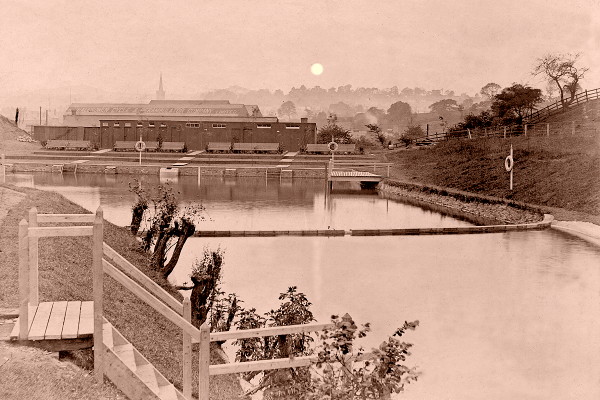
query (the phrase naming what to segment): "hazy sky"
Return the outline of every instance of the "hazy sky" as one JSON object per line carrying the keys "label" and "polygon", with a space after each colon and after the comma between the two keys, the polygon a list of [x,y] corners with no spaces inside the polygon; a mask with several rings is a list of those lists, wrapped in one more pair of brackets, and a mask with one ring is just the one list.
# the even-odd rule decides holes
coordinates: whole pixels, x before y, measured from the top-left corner
{"label": "hazy sky", "polygon": [[[154,92],[162,70],[166,93],[196,93],[202,90],[237,85],[250,88],[288,89],[302,84],[327,88],[351,83],[355,87],[423,87],[427,89],[447,89],[473,94],[489,81],[504,86],[516,82],[544,86],[529,74],[536,58],[548,52],[583,52],[582,62],[591,68],[583,85],[592,89],[600,86],[600,0],[555,1],[525,0],[416,1],[398,0],[289,1],[257,0],[154,1],[150,0],[53,1],[1,0],[0,24],[0,91],[11,92],[74,85],[87,85],[123,92]],[[317,62],[325,66],[321,76],[311,75],[310,66]]]}

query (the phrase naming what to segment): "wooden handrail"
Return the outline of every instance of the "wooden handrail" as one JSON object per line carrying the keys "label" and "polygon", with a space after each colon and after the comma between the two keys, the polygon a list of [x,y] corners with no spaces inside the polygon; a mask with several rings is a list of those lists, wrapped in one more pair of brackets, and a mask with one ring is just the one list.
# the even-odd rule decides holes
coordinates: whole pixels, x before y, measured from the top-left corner
{"label": "wooden handrail", "polygon": [[83,236],[93,236],[93,226],[69,226],[67,227],[29,227],[29,237],[39,238],[42,237],[60,237]]}
{"label": "wooden handrail", "polygon": [[[585,101],[581,101],[581,103],[600,98],[600,88],[595,88],[597,89],[586,90],[578,93],[574,95],[573,101],[569,102],[566,106],[577,105],[580,103],[580,99],[585,99]],[[564,108],[562,101],[559,100],[543,108],[532,113],[526,117],[528,121],[533,121],[535,120],[544,113],[549,113],[550,111],[559,110]]]}
{"label": "wooden handrail", "polygon": [[62,223],[66,222],[81,223],[94,223],[95,214],[37,214],[37,223]]}
{"label": "wooden handrail", "polygon": [[104,259],[102,260],[104,272],[120,283],[138,297],[179,327],[185,332],[190,335],[193,339],[200,340],[200,331],[180,315],[154,296],[132,279],[115,267],[107,260]]}
{"label": "wooden handrail", "polygon": [[125,273],[136,279],[139,283],[155,296],[161,300],[180,315],[183,315],[184,309],[182,304],[170,294],[142,272],[107,244],[103,242],[103,251],[104,257],[108,259],[125,271]]}
{"label": "wooden handrail", "polygon": [[266,370],[286,368],[292,368],[308,366],[319,360],[317,355],[313,355],[311,356],[306,356],[291,358],[274,359],[227,364],[213,365],[209,366],[209,376],[246,372]]}
{"label": "wooden handrail", "polygon": [[243,330],[219,332],[214,332],[210,334],[210,342],[218,341],[235,340],[239,339],[284,335],[316,331],[334,328],[336,326],[332,323],[316,323],[312,324],[303,324],[284,326],[280,326]]}

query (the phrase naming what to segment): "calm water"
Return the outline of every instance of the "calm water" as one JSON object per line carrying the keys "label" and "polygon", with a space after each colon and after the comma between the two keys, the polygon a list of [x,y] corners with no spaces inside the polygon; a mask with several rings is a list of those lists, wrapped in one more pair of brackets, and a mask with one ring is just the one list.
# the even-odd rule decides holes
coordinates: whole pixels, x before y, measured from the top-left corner
{"label": "calm water", "polygon": [[[407,364],[418,366],[424,375],[399,398],[414,399],[600,399],[600,251],[582,241],[550,230],[542,231],[459,236],[355,237],[193,238],[188,244],[179,266],[173,274],[173,280],[181,284],[187,280],[191,261],[205,246],[225,248],[224,288],[239,295],[247,304],[265,312],[277,306],[277,295],[294,284],[310,298],[319,321],[326,321],[330,314],[348,312],[360,323],[371,322],[374,329],[363,343],[368,349],[384,339],[406,320],[421,320],[419,328],[405,337],[416,346]],[[260,179],[229,180],[192,178],[175,185],[185,200],[202,199],[209,219],[202,224],[202,229],[345,229],[466,225],[461,221],[386,199],[375,194],[364,194],[350,186],[343,187],[325,204],[323,181],[299,180],[284,182]],[[107,219],[121,225],[128,225],[133,197],[127,190],[128,177],[34,175],[12,175],[10,180],[48,190],[55,190],[90,210],[102,203]],[[159,183],[149,177],[143,184]]]}

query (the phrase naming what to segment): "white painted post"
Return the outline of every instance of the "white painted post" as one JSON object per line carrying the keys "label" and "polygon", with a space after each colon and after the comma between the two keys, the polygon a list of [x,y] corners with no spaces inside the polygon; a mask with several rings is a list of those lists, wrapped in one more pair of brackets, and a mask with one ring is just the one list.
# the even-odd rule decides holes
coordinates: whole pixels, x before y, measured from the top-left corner
{"label": "white painted post", "polygon": [[506,139],[506,126],[504,126],[504,134],[503,138]]}
{"label": "white painted post", "polygon": [[389,179],[390,173],[390,166],[388,163],[387,170],[387,176]]}
{"label": "white painted post", "polygon": [[210,329],[206,321],[200,328],[199,358],[199,381],[198,400],[209,400],[209,377],[210,355]]}
{"label": "white painted post", "polygon": [[29,326],[28,322],[29,292],[29,273],[28,269],[29,263],[29,257],[28,224],[23,218],[19,224],[19,295],[20,299],[19,316],[19,340],[27,340]]}
{"label": "white painted post", "polygon": [[469,139],[473,139],[472,138],[471,132],[469,128],[467,128],[468,136]]}
{"label": "white painted post", "polygon": [[103,353],[104,349],[102,332],[103,326],[103,267],[102,263],[103,251],[103,211],[101,207],[97,208],[93,226],[93,287],[94,309],[94,374],[98,383],[102,384],[104,380],[103,377],[104,372],[103,359]]}
{"label": "white painted post", "polygon": [[513,174],[514,166],[513,149],[512,145],[511,143],[510,153],[510,157],[512,161],[512,166],[510,172],[510,189],[512,192],[513,188]]}
{"label": "white painted post", "polygon": [[[185,331],[183,333],[183,395],[188,399],[192,399],[192,343],[190,334]],[[191,322],[191,306],[190,299],[186,297],[183,302],[183,316],[187,322]]]}
{"label": "white painted post", "polygon": [[527,124],[524,124],[524,135],[527,136],[527,131],[528,129]]}
{"label": "white painted post", "polygon": [[[29,301],[31,305],[37,306],[39,303],[39,285],[38,281],[39,277],[38,252],[38,244],[39,239],[36,237],[29,237],[29,284],[30,289],[29,292]],[[37,208],[33,207],[29,212],[29,227],[38,227],[37,218]]]}
{"label": "white painted post", "polygon": [[546,123],[546,133],[549,138],[550,132],[550,124],[548,123]]}

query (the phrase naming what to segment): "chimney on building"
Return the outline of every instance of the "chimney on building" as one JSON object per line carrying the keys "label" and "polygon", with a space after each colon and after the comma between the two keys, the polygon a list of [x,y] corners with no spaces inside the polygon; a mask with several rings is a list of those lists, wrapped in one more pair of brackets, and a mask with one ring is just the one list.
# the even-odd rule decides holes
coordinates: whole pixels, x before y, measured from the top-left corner
{"label": "chimney on building", "polygon": [[156,92],[156,99],[159,100],[165,100],[165,92],[163,88],[162,73],[162,71],[160,75],[159,87],[157,91]]}
{"label": "chimney on building", "polygon": [[308,123],[308,118],[304,117],[301,118],[301,123]]}

